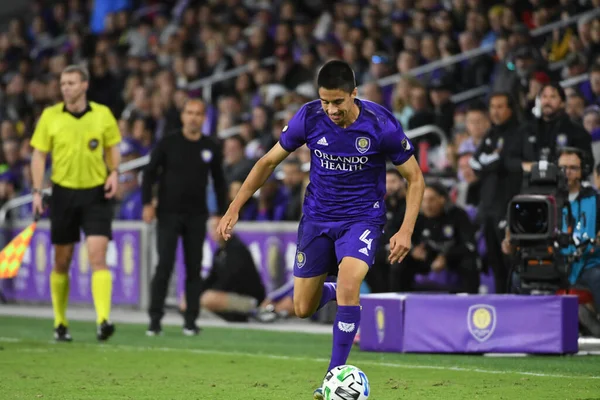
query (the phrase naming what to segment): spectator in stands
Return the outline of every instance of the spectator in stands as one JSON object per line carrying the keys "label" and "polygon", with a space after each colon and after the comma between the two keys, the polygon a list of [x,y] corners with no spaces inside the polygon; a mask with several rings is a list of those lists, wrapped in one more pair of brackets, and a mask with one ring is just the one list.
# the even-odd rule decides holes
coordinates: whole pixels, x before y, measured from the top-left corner
{"label": "spectator in stands", "polygon": [[458,181],[455,187],[455,193],[453,193],[454,201],[456,205],[466,210],[477,210],[480,202],[481,188],[480,190],[481,182],[469,164],[473,154],[471,151],[467,151],[458,154]]}
{"label": "spectator in stands", "polygon": [[302,166],[300,160],[292,158],[284,162],[281,169],[283,186],[282,191],[283,200],[280,202],[285,203],[285,211],[284,220],[291,221],[299,221],[302,214],[302,209],[303,195],[302,191],[303,187],[304,174],[301,168]]}
{"label": "spectator in stands", "polygon": [[209,233],[218,246],[213,258],[213,264],[209,275],[204,284],[204,289],[200,298],[200,306],[216,313],[226,320],[233,322],[243,322],[248,320],[248,316],[265,298],[265,289],[250,252],[246,246],[237,235],[233,235],[228,241],[224,241],[221,236],[216,233],[219,219],[215,217],[209,221]]}
{"label": "spectator in stands", "polygon": [[508,281],[508,266],[504,260],[501,250],[501,243],[504,237],[504,227],[506,223],[506,212],[510,199],[519,193],[522,179],[521,169],[518,163],[511,165],[507,156],[509,148],[507,144],[514,141],[518,133],[519,123],[514,112],[515,105],[508,93],[495,93],[490,97],[489,106],[489,112],[492,126],[483,139],[470,162],[470,165],[478,176],[481,183],[480,188],[480,201],[478,215],[478,219],[483,225],[487,251],[484,269],[491,265],[494,275],[496,293],[506,293]]}
{"label": "spectator in stands", "polygon": [[[116,195],[116,199],[118,200],[117,219],[124,220],[141,220],[143,207],[142,200],[142,194],[137,171],[133,170],[121,174],[119,177],[119,188]],[[122,161],[126,162],[140,157],[140,152],[137,143],[132,139],[126,138],[119,144]]]}
{"label": "spectator in stands", "polygon": [[235,135],[225,139],[223,143],[223,161],[225,178],[228,184],[234,181],[243,181],[250,171],[253,165],[253,162],[245,157],[244,149],[246,144],[243,138],[239,135]]}
{"label": "spectator in stands", "polygon": [[389,240],[393,234],[399,230],[402,224],[405,212],[406,204],[406,184],[403,178],[395,168],[389,168],[386,173],[386,194],[385,198],[386,208],[386,223],[383,236],[379,243],[379,246],[373,267],[369,271],[365,279],[372,293],[377,293],[395,291],[396,287],[392,288],[390,285],[390,266],[388,261],[389,251]]}
{"label": "spectator in stands", "polygon": [[468,136],[460,145],[457,153],[461,154],[467,152],[475,153],[475,152],[479,147],[485,135],[490,128],[490,122],[486,105],[480,102],[473,102],[467,108],[465,120],[466,129]]}
{"label": "spectator in stands", "polygon": [[447,270],[460,276],[460,287],[452,289],[461,292],[478,293],[479,287],[479,275],[477,254],[475,240],[475,227],[464,210],[456,206],[450,202],[447,190],[441,183],[435,182],[428,185],[425,190],[422,206],[422,215],[420,223],[415,226],[415,231],[413,235],[413,248],[403,262],[392,266],[392,283],[397,291],[412,291],[415,274],[427,274]]}
{"label": "spectator in stands", "polygon": [[[462,66],[462,77],[460,87],[465,90],[476,88],[489,83],[492,70],[492,60],[489,55],[484,54],[467,60],[463,61]],[[474,50],[480,47],[480,41],[474,32],[465,31],[459,35],[459,43],[461,52],[466,52]]]}
{"label": "spectator in stands", "polygon": [[545,84],[540,93],[541,117],[535,119],[524,126],[521,131],[510,144],[509,156],[511,164],[521,162],[523,172],[529,173],[533,163],[543,159],[553,162],[557,162],[559,149],[567,146],[579,148],[589,160],[589,164],[593,164],[593,157],[591,149],[591,137],[581,126],[573,123],[565,112],[565,104],[566,98],[565,93],[561,86],[555,83]]}
{"label": "spectator in stands", "polygon": [[600,106],[593,105],[588,107],[584,110],[583,117],[583,125],[585,130],[591,135],[592,143],[592,151],[594,160],[600,160]]}
{"label": "spectator in stands", "polygon": [[136,115],[131,122],[131,127],[132,137],[138,150],[140,155],[143,156],[149,154],[154,145],[154,133],[156,126],[154,120],[150,117],[145,117],[140,115]]}
{"label": "spectator in stands", "polygon": [[589,81],[585,82],[581,87],[581,91],[585,98],[588,104],[594,104],[600,106],[600,64],[593,64],[590,69],[589,76]]}
{"label": "spectator in stands", "polygon": [[453,90],[453,84],[449,80],[449,78],[444,77],[442,78],[434,78],[429,84],[429,90],[431,102],[433,106],[433,110],[435,117],[435,125],[441,128],[448,138],[450,138],[454,122],[454,116],[455,106],[451,99],[451,97]]}
{"label": "spectator in stands", "polygon": [[586,104],[585,105],[585,100],[581,94],[577,92],[567,96],[566,107],[566,112],[569,117],[573,123],[580,125],[582,124],[582,119]]}

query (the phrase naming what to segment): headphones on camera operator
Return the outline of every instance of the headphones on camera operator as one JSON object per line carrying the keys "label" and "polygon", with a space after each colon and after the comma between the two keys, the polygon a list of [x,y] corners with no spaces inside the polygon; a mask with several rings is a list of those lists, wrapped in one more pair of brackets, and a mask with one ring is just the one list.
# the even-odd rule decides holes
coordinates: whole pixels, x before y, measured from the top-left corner
{"label": "headphones on camera operator", "polygon": [[573,154],[577,155],[580,161],[581,173],[580,181],[584,180],[593,173],[593,166],[585,152],[578,148],[574,147],[561,147],[558,149],[557,166],[558,164],[558,158],[564,154]]}

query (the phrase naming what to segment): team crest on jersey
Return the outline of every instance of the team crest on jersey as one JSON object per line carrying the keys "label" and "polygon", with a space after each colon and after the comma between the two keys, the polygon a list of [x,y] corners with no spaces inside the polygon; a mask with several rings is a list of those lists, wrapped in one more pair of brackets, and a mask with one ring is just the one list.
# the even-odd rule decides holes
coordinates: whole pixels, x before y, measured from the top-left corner
{"label": "team crest on jersey", "polygon": [[401,142],[402,147],[405,151],[409,151],[411,147],[410,143],[407,138],[404,138]]}
{"label": "team crest on jersey", "polygon": [[567,142],[567,135],[563,133],[562,133],[557,136],[557,144],[560,146],[566,146]]}
{"label": "team crest on jersey", "polygon": [[96,139],[91,139],[88,144],[90,150],[94,150],[98,147],[99,143],[100,142]]}
{"label": "team crest on jersey", "polygon": [[363,154],[366,152],[370,149],[370,139],[366,137],[360,137],[356,139],[356,141],[355,146],[359,153]]}
{"label": "team crest on jersey", "polygon": [[452,237],[454,233],[453,227],[449,225],[448,225],[443,228],[443,232],[445,237],[448,238]]}
{"label": "team crest on jersey", "polygon": [[201,151],[201,156],[202,160],[206,163],[210,163],[210,162],[212,159],[213,155],[211,151],[207,149],[205,149]]}
{"label": "team crest on jersey", "polygon": [[298,251],[296,255],[296,261],[298,268],[302,268],[305,265],[306,259],[305,253]]}

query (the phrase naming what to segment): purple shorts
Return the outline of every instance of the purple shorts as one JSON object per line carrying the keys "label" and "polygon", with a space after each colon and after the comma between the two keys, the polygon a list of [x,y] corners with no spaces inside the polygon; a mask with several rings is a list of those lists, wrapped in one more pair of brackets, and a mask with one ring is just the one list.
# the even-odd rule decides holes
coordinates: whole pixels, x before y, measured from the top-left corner
{"label": "purple shorts", "polygon": [[298,229],[297,251],[294,266],[294,276],[304,278],[313,277],[326,274],[339,264],[344,257],[352,257],[365,261],[370,268],[373,264],[379,241],[383,231],[383,225],[370,222],[324,222],[310,221],[303,217]]}

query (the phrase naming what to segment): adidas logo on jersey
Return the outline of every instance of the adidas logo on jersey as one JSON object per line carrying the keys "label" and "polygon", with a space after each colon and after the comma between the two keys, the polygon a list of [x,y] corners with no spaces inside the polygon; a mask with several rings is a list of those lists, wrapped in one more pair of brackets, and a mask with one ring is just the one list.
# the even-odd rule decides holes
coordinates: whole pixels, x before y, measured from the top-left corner
{"label": "adidas logo on jersey", "polygon": [[369,255],[368,251],[366,247],[362,247],[364,248],[359,249],[359,253],[360,252],[366,255],[366,256],[370,256]]}
{"label": "adidas logo on jersey", "polygon": [[338,328],[340,331],[349,333],[354,331],[355,329],[355,323],[349,323],[341,322],[342,321],[338,322]]}
{"label": "adidas logo on jersey", "polygon": [[325,137],[323,137],[317,141],[317,144],[324,146],[328,146],[328,143]]}

